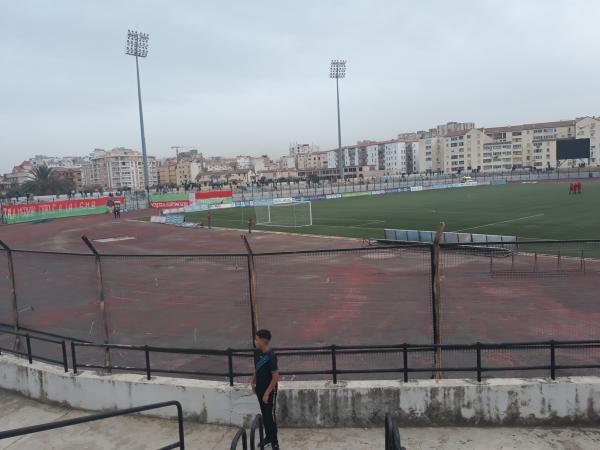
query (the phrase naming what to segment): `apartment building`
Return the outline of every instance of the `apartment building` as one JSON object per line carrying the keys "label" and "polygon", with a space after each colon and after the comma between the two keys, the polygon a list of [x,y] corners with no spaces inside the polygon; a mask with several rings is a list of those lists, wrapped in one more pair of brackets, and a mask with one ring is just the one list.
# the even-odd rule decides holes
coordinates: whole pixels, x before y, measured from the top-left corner
{"label": "apartment building", "polygon": [[473,129],[448,132],[442,139],[441,149],[443,153],[443,162],[444,160],[443,171],[446,173],[455,173],[470,172],[474,170],[481,170],[482,160],[483,144],[489,139],[481,129],[471,128]]}
{"label": "apartment building", "polygon": [[259,157],[252,157],[251,162],[251,167],[254,172],[259,172],[268,170],[273,169],[273,161],[266,155],[262,155]]}
{"label": "apartment building", "polygon": [[193,158],[185,157],[187,158],[178,158],[176,166],[176,184],[179,186],[184,186],[195,182],[197,177],[202,171],[202,164],[200,160]]}
{"label": "apartment building", "polygon": [[51,173],[55,175],[73,183],[73,189],[77,192],[81,190],[83,186],[82,179],[82,171],[81,167],[51,167]]}
{"label": "apartment building", "polygon": [[600,162],[600,118],[594,117],[583,117],[576,120],[576,139],[585,138],[590,138],[590,165],[598,165]]}
{"label": "apartment building", "polygon": [[34,167],[32,163],[28,161],[24,161],[18,165],[13,167],[12,171],[4,176],[6,184],[14,187],[19,186],[32,179],[31,171],[32,171]]}
{"label": "apartment building", "polygon": [[441,172],[444,166],[443,159],[444,154],[442,150],[443,138],[438,136],[433,136],[419,139],[418,167],[418,173],[434,173]]}
{"label": "apartment building", "polygon": [[420,160],[420,146],[418,138],[412,138],[406,142],[407,150],[407,157],[406,161],[407,171],[408,174],[412,174],[421,173]]}
{"label": "apartment building", "polygon": [[158,168],[158,184],[163,186],[168,185],[177,185],[177,158],[167,158],[159,161]]}
{"label": "apartment building", "polygon": [[36,155],[28,160],[34,167],[42,166],[46,166],[50,168],[60,167],[71,168],[79,168],[88,161],[87,157],[73,156],[69,156],[61,157],[40,155]]}
{"label": "apartment building", "polygon": [[[91,154],[89,158],[89,162],[82,167],[82,183],[86,186],[91,186],[98,185],[109,190],[117,190],[126,188],[134,190],[141,190],[145,188],[143,163],[143,159],[141,153],[130,149],[122,148],[116,148],[111,150],[95,149]],[[158,174],[156,158],[152,156],[148,156],[149,176],[149,186],[158,185]]]}
{"label": "apartment building", "polygon": [[383,146],[384,166],[384,175],[395,176],[402,175],[407,173],[407,143],[399,140],[391,140],[393,141],[382,142]]}
{"label": "apartment building", "polygon": [[[540,169],[553,168],[557,167],[556,156],[556,139],[574,138],[576,133],[576,124],[574,120],[561,121],[525,124],[513,126],[490,128],[483,129],[490,142],[496,144],[506,144],[503,149],[488,147],[482,165],[482,170],[486,171],[493,170],[509,170],[513,168],[531,168]],[[498,160],[494,161],[494,157],[498,157],[497,151],[503,152],[503,163],[499,164]],[[509,160],[508,155],[509,150],[511,154]]]}

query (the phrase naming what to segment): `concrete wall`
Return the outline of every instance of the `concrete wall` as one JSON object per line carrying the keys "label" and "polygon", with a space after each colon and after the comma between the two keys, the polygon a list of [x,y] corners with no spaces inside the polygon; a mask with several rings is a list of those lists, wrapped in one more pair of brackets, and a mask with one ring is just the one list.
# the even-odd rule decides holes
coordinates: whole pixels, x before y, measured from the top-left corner
{"label": "concrete wall", "polygon": [[[546,379],[494,379],[479,383],[472,380],[426,380],[404,383],[397,381],[353,381],[337,383],[316,381],[306,382],[301,381],[281,383],[278,401],[279,422],[286,427],[381,426],[386,412],[392,412],[401,425],[526,425],[597,424],[600,417],[600,377],[570,377],[553,381]],[[89,410],[109,410],[168,400],[180,400],[186,417],[205,423],[241,425],[248,426],[258,407],[256,399],[247,386],[241,384],[231,387],[224,382],[156,377],[149,381],[140,375],[125,374],[105,376],[86,371],[78,374],[64,373],[57,367],[41,363],[30,364],[19,358],[4,355],[0,357],[0,388],[16,391],[33,398]],[[165,417],[174,416],[174,409],[166,409],[153,414]]]}

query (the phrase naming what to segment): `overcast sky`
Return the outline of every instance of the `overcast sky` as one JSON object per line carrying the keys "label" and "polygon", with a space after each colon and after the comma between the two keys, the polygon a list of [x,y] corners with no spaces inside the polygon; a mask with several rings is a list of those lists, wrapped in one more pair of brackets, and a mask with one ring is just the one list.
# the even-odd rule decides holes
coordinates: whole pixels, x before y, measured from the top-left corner
{"label": "overcast sky", "polygon": [[234,1],[67,1],[1,0],[0,5],[0,173],[35,154],[60,155],[85,155],[95,148],[140,147],[134,58],[123,54],[128,27],[150,33],[149,57],[140,62],[148,153],[168,157],[173,145],[194,146],[207,155],[268,154],[274,157],[286,153],[290,142],[314,143],[325,149],[337,146],[335,83],[327,77],[330,58],[348,59],[347,78],[341,82],[342,140],[347,145],[361,139],[388,139],[401,132],[425,129],[449,121],[473,121],[480,127],[571,118],[600,113],[599,2],[587,0],[495,1],[372,0]]}

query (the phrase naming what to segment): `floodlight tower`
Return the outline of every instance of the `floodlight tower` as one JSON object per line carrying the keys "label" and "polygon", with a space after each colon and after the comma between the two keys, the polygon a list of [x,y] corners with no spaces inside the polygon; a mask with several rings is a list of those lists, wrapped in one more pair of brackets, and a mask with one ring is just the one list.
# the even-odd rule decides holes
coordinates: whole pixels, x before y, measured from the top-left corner
{"label": "floodlight tower", "polygon": [[149,35],[147,34],[132,30],[128,30],[128,35],[125,53],[128,55],[135,56],[136,65],[137,83],[141,135],[143,164],[144,178],[144,185],[147,192],[149,191],[150,182],[145,137],[143,115],[141,94],[139,68],[138,58],[145,58],[148,53],[148,45]]}
{"label": "floodlight tower", "polygon": [[339,79],[345,78],[346,66],[346,60],[331,60],[330,71],[330,78],[335,78],[336,82],[337,104],[338,137],[338,175],[340,179],[344,180],[344,163],[341,140],[340,108],[339,97]]}

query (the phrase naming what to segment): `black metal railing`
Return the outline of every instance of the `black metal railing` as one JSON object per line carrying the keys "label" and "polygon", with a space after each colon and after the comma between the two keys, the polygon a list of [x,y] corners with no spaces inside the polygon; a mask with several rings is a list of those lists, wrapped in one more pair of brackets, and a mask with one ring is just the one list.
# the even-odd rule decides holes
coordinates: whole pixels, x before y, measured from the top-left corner
{"label": "black metal railing", "polygon": [[236,450],[238,449],[238,445],[241,438],[242,444],[242,449],[244,450],[248,450],[247,435],[245,429],[241,428],[239,428],[232,441],[230,448],[230,450]]}
{"label": "black metal railing", "polygon": [[[446,373],[458,372],[470,374],[480,382],[488,372],[513,372],[546,371],[551,379],[555,379],[558,370],[600,369],[599,359],[588,352],[583,353],[589,360],[584,363],[558,362],[557,357],[557,349],[576,350],[600,349],[600,340],[560,341],[551,340],[531,342],[458,344],[424,345],[403,343],[398,345],[342,346],[333,345],[318,347],[287,347],[275,349],[280,359],[287,357],[303,358],[308,361],[316,356],[330,358],[330,367],[314,370],[281,370],[281,376],[326,376],[336,383],[341,376],[350,375],[399,374],[404,382],[408,382],[411,374],[425,374],[433,377],[437,373]],[[218,350],[108,344],[94,344],[78,342],[71,342],[71,356],[74,374],[81,368],[115,371],[141,372],[146,374],[147,379],[151,379],[153,374],[163,374],[208,377],[212,379],[227,379],[232,386],[237,378],[253,376],[253,371],[235,371],[239,358],[246,362],[254,358],[254,349],[236,349]],[[222,357],[228,368],[227,372],[171,369],[151,366],[152,354],[174,354],[214,356]],[[122,365],[83,364],[78,362],[77,351],[81,347],[91,347],[105,349],[117,349],[145,353],[145,366],[141,367]],[[536,351],[547,360],[547,364],[528,364],[500,365],[486,364],[483,353],[491,351],[506,352]],[[340,368],[338,358],[350,355],[357,357],[375,355],[390,354],[389,361],[401,363],[391,367],[378,367]],[[453,365],[443,365],[444,359],[454,363],[454,358],[444,358],[455,353],[464,351],[474,364]],[[416,356],[429,355],[424,360],[432,362],[434,354],[439,354],[442,362],[438,367],[431,364],[422,365],[423,361],[421,356],[417,362],[410,361]]]}
{"label": "black metal railing", "polygon": [[175,449],[178,448],[183,450],[185,448],[184,437],[183,412],[181,404],[177,401],[168,401],[164,402],[156,403],[110,412],[101,413],[92,415],[29,426],[0,432],[0,440],[3,439],[21,436],[39,432],[61,428],[79,424],[102,420],[166,407],[175,406],[177,410],[178,420],[178,441],[160,448],[159,450]]}
{"label": "black metal railing", "polygon": [[398,427],[393,419],[388,412],[385,417],[385,450],[406,450],[401,445],[400,433]]}
{"label": "black metal railing", "polygon": [[[4,329],[0,329],[0,336],[2,334],[15,336],[15,339],[13,343],[13,348],[9,348],[0,344],[0,351],[6,353],[27,358],[30,364],[32,364],[34,359],[40,361],[53,364],[62,365],[65,372],[68,372],[68,363],[65,338],[61,340],[38,336],[30,335],[29,333],[25,333]],[[33,349],[32,342],[46,342],[59,346],[62,357],[61,359],[50,358],[46,356],[42,356],[38,354],[34,354]],[[22,351],[23,342],[24,340],[25,351]]]}
{"label": "black metal railing", "polygon": [[[574,340],[566,341],[550,340],[548,341],[459,344],[407,344],[353,346],[283,347],[275,349],[281,361],[287,357],[310,363],[320,356],[318,369],[296,369],[286,370],[283,363],[281,374],[285,376],[316,376],[320,379],[326,377],[336,383],[346,375],[374,375],[397,374],[405,383],[412,379],[411,374],[434,377],[438,374],[460,372],[462,377],[471,375],[480,382],[489,372],[504,372],[521,373],[535,371],[544,371],[553,381],[560,370],[562,375],[576,375],[579,370],[600,369],[600,359],[593,349],[600,349],[600,340]],[[30,364],[35,360],[61,366],[68,373],[67,341],[70,345],[71,366],[75,375],[81,368],[108,371],[142,372],[149,380],[155,374],[178,375],[221,380],[226,378],[232,386],[237,379],[253,375],[251,362],[255,354],[253,349],[235,349],[229,348],[225,350],[112,344],[96,344],[68,338],[56,339],[0,328],[0,334],[14,336],[12,348],[7,347],[5,343],[0,346],[0,351],[26,358]],[[162,354],[200,356],[223,358],[222,366],[228,369],[220,371],[175,369],[161,367],[159,361],[152,365],[154,356]],[[127,364],[128,359],[121,354],[119,358],[124,364],[90,363],[80,363],[78,353],[79,348],[97,348],[108,352],[112,350],[143,353],[145,363],[141,366]],[[506,360],[506,351],[515,354],[535,351],[535,359],[531,352],[523,361],[537,360],[538,364],[523,364],[509,358],[511,364],[495,365],[485,360],[496,352],[505,352],[502,359]],[[60,359],[36,355],[34,341],[55,344],[62,355]],[[387,367],[377,367],[372,360],[367,365],[361,360],[379,355],[385,357]],[[456,352],[464,352],[462,360],[469,360],[471,364],[456,364]],[[348,355],[359,361],[359,367],[347,367]],[[440,364],[432,364],[434,355],[438,356]],[[237,370],[242,365],[246,370]],[[41,332],[30,330],[37,335]],[[213,367],[211,363],[204,367]],[[341,358],[345,364],[340,365]]]}

